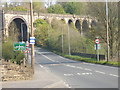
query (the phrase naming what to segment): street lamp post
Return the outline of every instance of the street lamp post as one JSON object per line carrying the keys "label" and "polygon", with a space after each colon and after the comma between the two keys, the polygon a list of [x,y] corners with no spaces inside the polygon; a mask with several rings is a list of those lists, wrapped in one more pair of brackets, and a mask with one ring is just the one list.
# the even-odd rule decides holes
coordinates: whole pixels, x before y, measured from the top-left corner
{"label": "street lamp post", "polygon": [[109,51],[109,30],[108,17],[108,1],[106,0],[106,22],[107,26],[106,30],[107,28],[106,32],[107,42],[107,62],[109,59],[109,54],[110,56]]}
{"label": "street lamp post", "polygon": [[71,55],[71,51],[70,38],[70,33],[69,22],[68,24],[68,43],[69,55]]}
{"label": "street lamp post", "polygon": [[63,28],[61,28],[62,30],[62,55],[64,51],[63,48],[64,41],[63,36]]}
{"label": "street lamp post", "polygon": [[21,31],[22,43],[23,41],[23,24],[25,23],[21,23]]}

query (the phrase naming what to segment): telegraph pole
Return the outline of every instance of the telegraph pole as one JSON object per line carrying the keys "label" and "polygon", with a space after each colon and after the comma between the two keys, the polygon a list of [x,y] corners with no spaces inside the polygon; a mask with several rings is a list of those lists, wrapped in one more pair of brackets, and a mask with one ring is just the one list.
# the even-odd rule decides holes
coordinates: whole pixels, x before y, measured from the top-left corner
{"label": "telegraph pole", "polygon": [[[33,13],[32,0],[31,0],[30,5],[30,12],[31,24],[31,37],[35,37],[34,36],[33,23]],[[33,74],[34,72],[34,65],[35,59],[34,48],[34,44],[31,44],[31,66],[33,70]]]}
{"label": "telegraph pole", "polygon": [[68,43],[69,55],[71,55],[71,51],[70,38],[70,28],[68,23]]}
{"label": "telegraph pole", "polygon": [[62,55],[64,50],[63,49],[64,40],[63,37],[63,28],[61,28],[62,30]]}
{"label": "telegraph pole", "polygon": [[107,42],[107,61],[109,61],[109,57],[110,55],[109,50],[110,52],[109,47],[109,31],[108,18],[108,1],[106,0],[106,20],[107,28],[106,32]]}

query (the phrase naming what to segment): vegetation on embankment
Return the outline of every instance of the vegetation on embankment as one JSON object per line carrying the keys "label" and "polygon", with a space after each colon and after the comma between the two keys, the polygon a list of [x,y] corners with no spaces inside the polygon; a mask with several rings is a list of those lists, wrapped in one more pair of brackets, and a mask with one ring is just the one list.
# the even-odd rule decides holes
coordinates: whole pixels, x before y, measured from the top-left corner
{"label": "vegetation on embankment", "polygon": [[[68,55],[69,51],[69,47],[68,47],[69,45],[68,44],[70,43],[70,49],[71,53],[77,52],[78,53],[83,53],[96,54],[96,50],[94,48],[94,40],[91,39],[86,36],[84,36],[82,37],[79,32],[73,25],[74,24],[70,24],[69,26],[69,30],[70,36],[68,36],[68,26],[63,22],[65,21],[61,21],[54,19],[51,23],[51,25],[44,20],[40,19],[39,19],[34,22],[34,27],[36,28],[35,33],[36,41],[36,45],[39,45],[48,49],[51,51],[60,52],[60,56],[62,52],[64,54],[61,56],[75,60],[83,61],[93,63],[109,65],[118,66],[118,64],[114,59],[113,62],[109,61],[110,62],[103,61],[99,61],[99,62],[92,58],[88,58],[76,56],[71,55],[71,56]],[[100,48],[99,53],[105,55],[106,51],[105,52],[106,48],[106,47],[102,41],[101,44],[101,50]],[[70,37],[70,41],[69,39]]]}
{"label": "vegetation on embankment", "polygon": [[[93,58],[84,57],[75,55],[61,54],[63,53],[53,50],[49,49],[50,48],[43,47],[41,48],[47,49],[47,50],[52,52],[63,57],[73,60],[85,62],[90,63],[98,64],[102,65],[106,65],[111,66],[120,67],[120,62],[118,61],[109,61],[103,60],[97,61],[97,59]],[[36,45],[37,47],[41,47],[41,45]]]}
{"label": "vegetation on embankment", "polygon": [[120,68],[120,62],[114,61],[108,61],[108,62],[105,60],[97,61],[96,59],[83,57],[79,56],[71,55],[61,55],[64,57],[74,60],[81,61],[85,62],[98,64],[105,65],[115,66],[119,66]]}

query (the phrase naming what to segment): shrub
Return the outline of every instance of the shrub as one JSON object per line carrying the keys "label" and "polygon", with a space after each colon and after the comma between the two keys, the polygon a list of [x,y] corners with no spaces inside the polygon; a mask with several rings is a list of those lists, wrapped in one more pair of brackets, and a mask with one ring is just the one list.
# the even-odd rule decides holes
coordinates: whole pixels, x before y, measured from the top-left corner
{"label": "shrub", "polygon": [[25,59],[25,56],[23,52],[21,51],[14,51],[13,48],[13,44],[12,40],[8,40],[7,42],[3,42],[3,43],[2,47],[3,45],[2,53],[2,59],[3,57],[6,61],[10,60],[12,62],[17,62],[17,64],[20,64],[21,63],[21,59],[22,61],[24,57]]}
{"label": "shrub", "polygon": [[23,52],[19,51],[15,51],[15,56],[14,54],[15,58],[15,62],[16,60],[17,64],[20,64],[21,63],[21,59],[22,61],[25,56]]}
{"label": "shrub", "polygon": [[12,41],[10,39],[8,42],[4,42],[2,46],[3,50],[2,48],[2,56],[5,60],[9,60],[13,58],[14,58],[13,45]]}

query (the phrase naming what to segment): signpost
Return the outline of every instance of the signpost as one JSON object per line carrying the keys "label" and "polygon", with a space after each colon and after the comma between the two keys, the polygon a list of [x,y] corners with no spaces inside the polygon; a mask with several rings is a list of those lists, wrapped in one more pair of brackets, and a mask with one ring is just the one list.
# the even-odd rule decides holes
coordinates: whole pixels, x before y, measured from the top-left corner
{"label": "signpost", "polygon": [[35,44],[35,37],[30,37],[30,44]]}
{"label": "signpost", "polygon": [[95,39],[95,44],[100,44],[100,40],[99,39]]}
{"label": "signpost", "polygon": [[95,42],[94,48],[95,46],[95,50],[97,51],[97,61],[99,61],[99,55],[100,43],[100,39],[96,38],[98,39],[95,39],[94,43]]}
{"label": "signpost", "polygon": [[14,49],[15,51],[19,51],[26,50],[26,44],[23,42],[15,42],[14,45]]}

